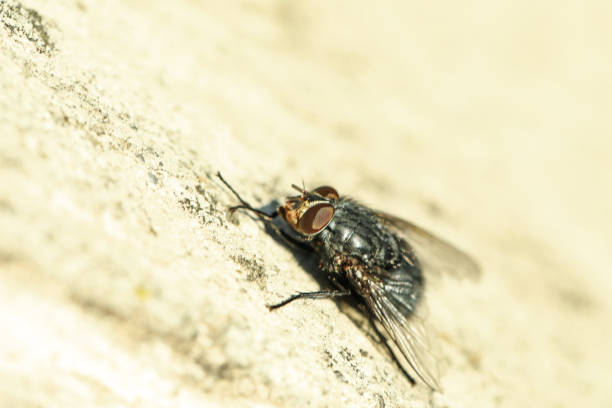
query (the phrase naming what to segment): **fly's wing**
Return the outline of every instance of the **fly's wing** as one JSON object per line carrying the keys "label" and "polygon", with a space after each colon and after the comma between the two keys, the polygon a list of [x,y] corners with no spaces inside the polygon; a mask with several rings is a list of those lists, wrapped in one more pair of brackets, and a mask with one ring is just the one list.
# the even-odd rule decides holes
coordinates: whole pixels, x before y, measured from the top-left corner
{"label": "fly's wing", "polygon": [[441,390],[438,380],[439,376],[437,360],[432,352],[432,348],[429,342],[431,337],[424,322],[415,312],[415,303],[408,300],[416,292],[412,282],[399,279],[393,280],[386,278],[380,278],[386,274],[382,270],[380,274],[371,275],[368,286],[369,294],[363,297],[377,321],[377,327],[382,328],[381,333],[386,339],[398,362],[406,369],[405,362],[409,367],[408,372],[413,372],[426,384],[433,390]]}
{"label": "fly's wing", "polygon": [[477,279],[480,275],[480,268],[477,262],[473,258],[446,241],[421,228],[410,222],[389,214],[382,212],[377,212],[377,214],[384,224],[407,241],[414,251],[421,265],[423,270],[427,276],[448,274],[458,278],[464,278]]}

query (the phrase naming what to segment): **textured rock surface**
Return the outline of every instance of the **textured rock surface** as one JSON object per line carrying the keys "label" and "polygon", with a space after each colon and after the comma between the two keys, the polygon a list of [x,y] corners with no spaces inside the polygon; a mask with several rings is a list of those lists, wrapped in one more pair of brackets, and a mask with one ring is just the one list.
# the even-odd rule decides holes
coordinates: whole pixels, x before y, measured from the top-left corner
{"label": "textured rock surface", "polygon": [[[106,1],[0,1],[0,309],[0,400],[3,406],[124,406],[425,407],[610,406],[609,369],[612,364],[610,278],[611,250],[610,133],[611,9],[576,2],[535,6],[530,2],[475,2],[470,10],[451,2],[430,8],[419,3],[347,1],[331,2]],[[364,320],[343,302],[304,301],[270,314],[264,305],[297,291],[325,286],[308,255],[293,253],[267,235],[260,224],[245,214],[229,219],[224,209],[235,201],[213,176],[218,169],[249,199],[261,205],[288,193],[290,183],[329,184],[374,206],[424,224],[477,256],[484,270],[477,283],[443,281],[429,293],[430,317],[445,365],[444,394],[431,395],[424,386],[410,386]]]}

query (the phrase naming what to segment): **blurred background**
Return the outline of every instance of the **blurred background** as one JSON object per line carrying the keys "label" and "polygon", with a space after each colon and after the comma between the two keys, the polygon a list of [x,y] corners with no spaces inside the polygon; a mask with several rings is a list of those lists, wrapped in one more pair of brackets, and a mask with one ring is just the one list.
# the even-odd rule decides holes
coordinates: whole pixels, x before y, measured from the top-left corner
{"label": "blurred background", "polygon": [[[607,406],[612,400],[606,381],[610,364],[612,231],[610,176],[612,85],[612,3],[499,1],[447,2],[283,1],[27,1],[5,0],[0,5],[0,304],[10,318],[1,323],[0,393],[11,406],[94,404],[98,406],[339,406]],[[450,367],[443,381],[445,394],[431,396],[425,389],[408,385],[388,356],[331,302],[307,303],[272,317],[262,305],[295,291],[319,287],[292,253],[268,238],[260,226],[245,216],[229,220],[224,210],[234,200],[213,177],[218,170],[258,206],[288,194],[290,183],[330,184],[365,203],[419,223],[465,248],[484,268],[477,284],[447,283],[432,300],[431,313]]]}

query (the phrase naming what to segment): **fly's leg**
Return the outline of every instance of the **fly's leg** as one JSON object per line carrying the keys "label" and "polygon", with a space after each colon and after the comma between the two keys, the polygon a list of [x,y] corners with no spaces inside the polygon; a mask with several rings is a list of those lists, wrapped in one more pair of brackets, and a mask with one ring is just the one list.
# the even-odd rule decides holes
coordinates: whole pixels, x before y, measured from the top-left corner
{"label": "fly's leg", "polygon": [[241,203],[241,205],[230,207],[230,214],[239,209],[245,209],[254,213],[262,219],[266,221],[271,221],[278,216],[277,210],[270,214],[268,214],[251,206],[248,202],[243,199],[240,195],[222,176],[220,172],[217,172],[217,176],[223,183],[234,195]]}
{"label": "fly's leg", "polygon": [[333,275],[328,278],[340,289],[331,290],[327,290],[310,292],[299,292],[278,303],[271,305],[267,305],[268,309],[271,311],[286,305],[291,302],[295,300],[304,298],[309,299],[324,299],[344,296],[348,296],[352,294],[352,292],[341,284]]}
{"label": "fly's leg", "polygon": [[308,245],[295,239],[272,222],[278,215],[278,211],[275,211],[269,214],[253,207],[245,200],[240,195],[222,176],[220,172],[217,172],[217,176],[222,182],[233,194],[241,203],[241,205],[233,206],[228,209],[232,215],[236,210],[243,209],[256,214],[272,230],[274,234],[282,239],[288,245],[295,249],[310,251],[311,249]]}
{"label": "fly's leg", "polygon": [[351,295],[351,291],[347,289],[342,289],[340,290],[329,290],[309,292],[299,292],[280,302],[272,305],[267,305],[268,309],[271,311],[286,305],[295,300],[304,298],[307,299],[323,299]]}
{"label": "fly's leg", "polygon": [[233,214],[236,210],[243,209],[250,211],[254,213],[265,221],[271,221],[278,216],[278,215],[277,211],[274,211],[274,212],[270,214],[266,213],[265,212],[254,208],[249,205],[246,205],[242,204],[242,205],[233,206],[229,208],[230,214]]}

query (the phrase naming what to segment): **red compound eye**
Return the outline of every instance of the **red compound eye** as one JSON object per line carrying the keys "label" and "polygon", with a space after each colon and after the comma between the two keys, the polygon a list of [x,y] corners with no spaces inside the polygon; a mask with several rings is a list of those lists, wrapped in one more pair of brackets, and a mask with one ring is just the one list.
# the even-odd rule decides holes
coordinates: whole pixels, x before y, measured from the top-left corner
{"label": "red compound eye", "polygon": [[334,216],[334,207],[328,203],[320,203],[313,205],[305,211],[298,221],[296,230],[306,235],[311,235],[317,233],[327,226]]}
{"label": "red compound eye", "polygon": [[339,195],[337,191],[333,187],[329,186],[322,186],[317,188],[312,191],[314,193],[322,196],[329,199],[337,200],[339,199]]}

